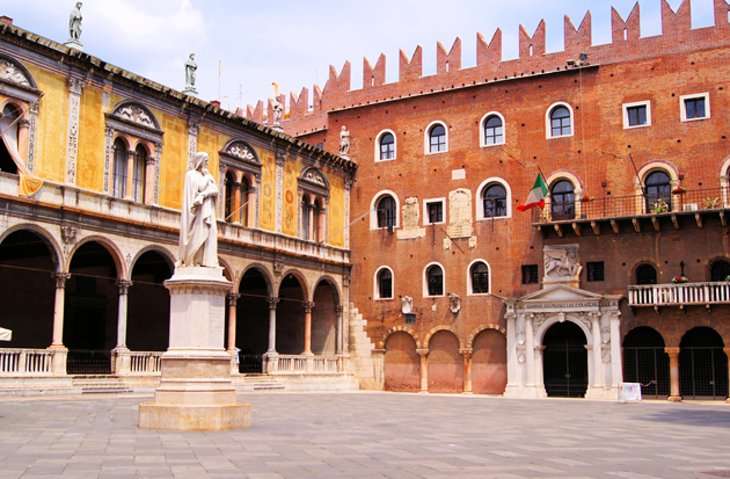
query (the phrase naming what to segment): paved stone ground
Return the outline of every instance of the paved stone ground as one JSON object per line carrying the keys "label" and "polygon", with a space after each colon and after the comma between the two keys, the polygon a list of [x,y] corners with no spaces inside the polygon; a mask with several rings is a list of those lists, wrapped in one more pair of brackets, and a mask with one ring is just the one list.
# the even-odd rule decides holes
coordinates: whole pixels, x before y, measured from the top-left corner
{"label": "paved stone ground", "polygon": [[312,478],[480,478],[518,479],[523,478],[697,478],[730,477],[730,405],[723,403],[710,404],[649,402],[625,404],[579,400],[514,400],[487,397],[377,393],[329,393],[313,394],[259,393],[238,396],[253,405],[253,425],[249,430],[212,433],[184,433],[137,430],[137,405],[150,398],[111,397],[96,398],[0,399],[0,478],[101,478],[108,479],[147,478],[235,479]]}

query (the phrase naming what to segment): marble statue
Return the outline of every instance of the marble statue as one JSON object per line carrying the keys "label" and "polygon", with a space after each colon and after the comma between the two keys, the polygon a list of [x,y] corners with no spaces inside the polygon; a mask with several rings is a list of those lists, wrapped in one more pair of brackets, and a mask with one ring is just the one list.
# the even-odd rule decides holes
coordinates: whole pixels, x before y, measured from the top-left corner
{"label": "marble statue", "polygon": [[278,96],[275,96],[272,102],[273,120],[272,126],[281,126],[281,122],[283,115],[283,104],[279,101]]}
{"label": "marble statue", "polygon": [[340,136],[340,140],[339,153],[341,155],[347,156],[349,154],[350,144],[350,133],[344,124],[341,128]]}
{"label": "marble statue", "polygon": [[196,77],[197,65],[195,61],[195,54],[191,53],[188,60],[185,63],[185,76],[186,84],[185,91],[194,92],[196,91],[195,86],[196,81]]}
{"label": "marble statue", "polygon": [[217,244],[216,204],[218,193],[216,181],[207,169],[208,154],[204,152],[197,152],[185,176],[184,189],[182,201],[179,249],[179,260],[176,266],[185,267],[197,266],[210,267],[218,267]]}
{"label": "marble statue", "polygon": [[79,42],[82,29],[81,27],[82,21],[82,15],[80,10],[82,6],[82,2],[77,2],[74,7],[71,11],[69,17],[69,30],[70,40],[75,42]]}

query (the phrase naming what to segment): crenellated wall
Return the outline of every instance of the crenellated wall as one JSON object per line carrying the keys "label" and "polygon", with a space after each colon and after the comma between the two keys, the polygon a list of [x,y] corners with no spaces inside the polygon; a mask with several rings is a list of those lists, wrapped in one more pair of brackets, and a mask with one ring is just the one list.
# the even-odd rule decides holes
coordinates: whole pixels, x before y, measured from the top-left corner
{"label": "crenellated wall", "polygon": [[[655,57],[682,51],[693,51],[730,44],[729,7],[725,0],[714,0],[715,26],[692,29],[690,0],[683,0],[676,13],[666,0],[661,0],[661,15],[662,35],[641,38],[640,23],[640,9],[638,1],[625,20],[614,7],[611,12],[612,40],[609,44],[593,45],[591,14],[589,10],[577,28],[567,15],[564,19],[564,51],[546,53],[546,23],[541,21],[532,35],[521,24],[519,34],[519,57],[513,60],[502,60],[502,32],[498,28],[488,42],[480,32],[476,36],[476,66],[462,69],[461,39],[457,37],[448,53],[441,41],[437,45],[436,75],[423,76],[423,52],[419,45],[410,57],[401,49],[399,57],[399,81],[386,84],[386,56],[381,53],[374,66],[367,58],[363,58],[363,88],[351,91],[351,63],[346,61],[339,73],[333,65],[329,69],[329,78],[323,88],[314,85],[311,101],[309,89],[303,87],[299,94],[290,93],[287,105],[285,95],[280,95],[279,100],[288,112],[283,123],[284,131],[294,136],[307,135],[327,128],[327,112],[473,86],[573,68],[567,64],[567,60],[578,60],[580,53],[586,53],[588,64],[602,65]],[[246,117],[262,124],[273,117],[272,100],[258,102],[255,107],[249,105],[246,110]]]}

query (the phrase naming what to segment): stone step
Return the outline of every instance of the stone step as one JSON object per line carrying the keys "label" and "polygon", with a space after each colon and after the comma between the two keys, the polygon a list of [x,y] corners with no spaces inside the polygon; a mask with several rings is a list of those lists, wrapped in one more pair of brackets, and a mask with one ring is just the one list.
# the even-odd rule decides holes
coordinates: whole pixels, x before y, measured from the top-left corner
{"label": "stone step", "polygon": [[285,390],[286,386],[283,384],[272,382],[268,382],[264,383],[254,383],[251,388],[255,391],[270,390]]}
{"label": "stone step", "polygon": [[134,393],[133,389],[123,385],[106,385],[98,384],[100,385],[86,386],[82,387],[81,390],[82,394],[115,394]]}

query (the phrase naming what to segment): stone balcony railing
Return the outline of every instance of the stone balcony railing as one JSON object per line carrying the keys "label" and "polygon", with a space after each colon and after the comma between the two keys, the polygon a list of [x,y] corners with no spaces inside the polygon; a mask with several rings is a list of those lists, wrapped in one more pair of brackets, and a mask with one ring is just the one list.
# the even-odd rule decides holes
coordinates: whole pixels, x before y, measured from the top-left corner
{"label": "stone balcony railing", "polygon": [[4,375],[19,376],[44,376],[52,374],[52,360],[54,352],[50,350],[40,349],[0,349],[0,376]]}
{"label": "stone balcony railing", "polygon": [[330,373],[334,374],[343,372],[343,358],[339,356],[288,355],[279,355],[267,357],[267,372],[272,375],[311,374],[325,374]]}
{"label": "stone balcony railing", "polygon": [[632,285],[628,287],[628,297],[629,305],[633,307],[666,307],[670,306],[682,308],[686,306],[696,305],[708,307],[712,305],[730,304],[730,282],[703,282],[698,283],[661,284],[653,285]]}
{"label": "stone balcony railing", "polygon": [[[44,206],[63,208],[70,211],[88,212],[96,216],[124,223],[131,223],[155,229],[178,231],[180,222],[180,212],[173,209],[143,204],[67,185],[46,181],[40,190],[30,201]],[[348,264],[350,260],[350,250],[325,245],[277,233],[254,229],[220,221],[218,230],[221,253],[225,252],[225,243],[249,245],[282,253],[308,257],[330,262]],[[0,195],[18,197],[18,175],[0,173]]]}

